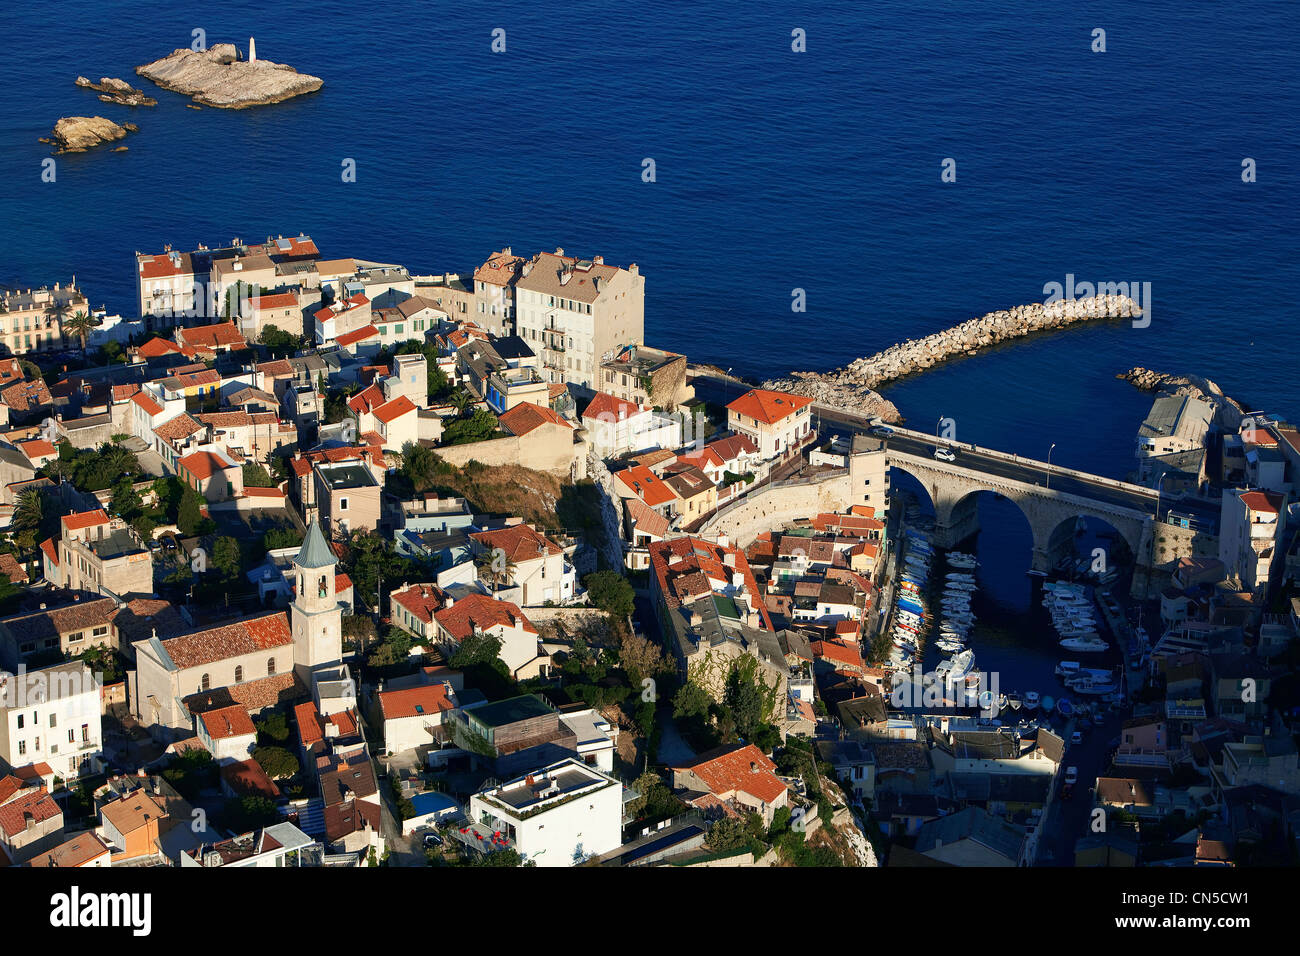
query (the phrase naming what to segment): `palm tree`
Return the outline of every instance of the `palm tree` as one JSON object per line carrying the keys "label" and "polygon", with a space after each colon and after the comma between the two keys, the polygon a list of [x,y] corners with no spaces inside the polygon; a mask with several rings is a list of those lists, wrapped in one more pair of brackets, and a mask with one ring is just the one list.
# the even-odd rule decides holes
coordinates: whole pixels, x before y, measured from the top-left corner
{"label": "palm tree", "polygon": [[80,339],[82,355],[84,359],[90,333],[99,323],[89,314],[83,310],[79,310],[63,323],[64,332]]}
{"label": "palm tree", "polygon": [[450,403],[456,410],[459,417],[465,417],[467,410],[473,403],[473,398],[465,389],[461,388],[452,393],[450,399]]}
{"label": "palm tree", "polygon": [[479,572],[479,576],[492,584],[494,595],[502,583],[508,585],[512,582],[516,567],[515,563],[505,551],[498,548],[490,550],[485,550],[475,557],[475,565]]}

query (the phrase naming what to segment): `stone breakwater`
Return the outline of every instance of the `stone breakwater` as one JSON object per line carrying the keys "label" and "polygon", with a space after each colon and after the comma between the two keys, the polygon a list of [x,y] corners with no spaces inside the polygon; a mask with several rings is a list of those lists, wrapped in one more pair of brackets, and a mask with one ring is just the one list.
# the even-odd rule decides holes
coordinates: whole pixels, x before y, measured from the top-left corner
{"label": "stone breakwater", "polygon": [[938,365],[950,358],[1040,332],[1055,330],[1091,320],[1133,318],[1143,314],[1139,303],[1124,295],[1105,295],[1043,303],[1033,303],[1008,310],[993,312],[919,339],[908,340],[829,373],[793,372],[789,377],[765,382],[763,387],[808,396],[824,406],[856,414],[877,415],[888,421],[899,421],[898,410],[875,390],[883,384]]}
{"label": "stone breakwater", "polygon": [[242,60],[233,44],[223,43],[202,51],[180,48],[164,58],[136,68],[136,73],[165,89],[190,96],[198,103],[218,108],[241,109],[258,105],[276,103],[321,89],[323,81],[318,77],[300,73],[290,66],[260,59],[252,62]]}
{"label": "stone breakwater", "polygon": [[1116,375],[1140,390],[1151,392],[1162,392],[1172,395],[1189,395],[1204,401],[1213,409],[1215,425],[1233,432],[1239,430],[1245,410],[1240,403],[1227,396],[1219,386],[1212,381],[1196,375],[1182,376],[1159,372],[1138,366]]}

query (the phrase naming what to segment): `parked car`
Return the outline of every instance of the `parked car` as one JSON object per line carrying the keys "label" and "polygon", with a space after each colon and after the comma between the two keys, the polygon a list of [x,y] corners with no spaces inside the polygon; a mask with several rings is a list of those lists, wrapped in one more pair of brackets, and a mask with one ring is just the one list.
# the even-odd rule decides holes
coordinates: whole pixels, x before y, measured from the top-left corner
{"label": "parked car", "polygon": [[1083,734],[1079,731],[1073,731],[1071,738],[1071,745],[1080,745],[1083,741]]}
{"label": "parked car", "polygon": [[1078,771],[1077,767],[1071,766],[1066,768],[1065,781],[1066,786],[1072,786],[1076,784],[1078,780]]}
{"label": "parked car", "polygon": [[895,434],[894,429],[882,424],[873,426],[869,430],[871,435],[881,438],[887,438]]}
{"label": "parked car", "polygon": [[952,449],[944,447],[934,449],[933,456],[936,459],[951,463],[956,461],[956,454]]}
{"label": "parked car", "polygon": [[435,832],[431,832],[424,835],[423,840],[423,845],[425,849],[434,849],[443,845],[444,841],[442,837]]}

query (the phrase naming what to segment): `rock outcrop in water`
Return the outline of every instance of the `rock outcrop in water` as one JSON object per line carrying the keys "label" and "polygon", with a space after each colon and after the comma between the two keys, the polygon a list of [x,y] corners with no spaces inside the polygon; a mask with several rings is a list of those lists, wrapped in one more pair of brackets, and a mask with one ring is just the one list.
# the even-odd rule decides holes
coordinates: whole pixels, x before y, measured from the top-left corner
{"label": "rock outcrop in water", "polygon": [[1151,392],[1163,392],[1173,395],[1190,395],[1206,402],[1213,409],[1215,425],[1233,432],[1239,430],[1245,410],[1240,403],[1227,396],[1217,384],[1210,380],[1194,375],[1181,376],[1158,372],[1139,366],[1120,373],[1116,377],[1130,383],[1140,390]]}
{"label": "rock outcrop in water", "polygon": [[119,78],[102,77],[97,84],[82,76],[78,76],[74,82],[77,86],[99,92],[100,101],[133,107],[146,106],[157,106],[157,100],[146,95],[143,90],[137,89]]}
{"label": "rock outcrop in water", "polygon": [[1025,305],[1008,310],[993,312],[923,338],[908,340],[873,355],[859,359],[831,373],[793,372],[790,377],[768,381],[763,387],[809,396],[821,405],[858,414],[878,415],[889,422],[899,420],[897,409],[874,390],[880,386],[918,371],[928,369],[948,359],[1014,339],[1091,320],[1139,317],[1142,313],[1141,305],[1127,296],[1109,295]]}
{"label": "rock outcrop in water", "polygon": [[181,47],[165,58],[136,68],[136,73],[169,90],[190,96],[198,103],[220,108],[237,109],[279,102],[321,89],[323,82],[319,77],[299,73],[291,66],[258,59],[252,62],[241,60],[234,44],[222,43],[200,52]]}
{"label": "rock outcrop in water", "polygon": [[138,128],[135,124],[127,123],[119,125],[101,116],[87,117],[62,117],[57,121],[51,138],[40,140],[56,147],[56,153],[82,152],[104,144],[122,139],[130,132],[137,132]]}

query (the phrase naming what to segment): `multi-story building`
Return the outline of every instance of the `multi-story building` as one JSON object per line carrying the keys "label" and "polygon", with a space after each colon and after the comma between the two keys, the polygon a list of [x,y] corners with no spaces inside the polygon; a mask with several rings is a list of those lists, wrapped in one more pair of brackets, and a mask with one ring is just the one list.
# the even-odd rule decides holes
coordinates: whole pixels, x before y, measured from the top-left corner
{"label": "multi-story building", "polygon": [[259,244],[247,244],[236,237],[229,245],[213,248],[203,245],[190,252],[181,252],[166,246],[161,254],[136,253],[137,267],[136,273],[139,314],[146,317],[149,328],[157,329],[186,324],[185,320],[202,317],[213,318],[225,315],[224,292],[242,282],[246,296],[320,287],[315,265],[320,258],[317,248],[308,236],[295,237],[278,237]]}
{"label": "multi-story building", "polygon": [[471,826],[483,835],[489,849],[514,849],[527,861],[540,866],[572,866],[621,846],[622,788],[618,781],[572,757],[475,794],[470,799]]}
{"label": "multi-story building", "polygon": [[490,553],[496,560],[497,585],[505,585],[501,595],[518,601],[524,606],[541,605],[548,601],[563,603],[574,597],[576,573],[564,548],[527,524],[518,524],[498,529],[475,532],[470,535],[475,555]]}
{"label": "multi-story building", "polygon": [[149,552],[132,529],[119,519],[112,519],[102,510],[67,515],[62,518],[62,533],[58,547],[58,586],[76,590],[89,590],[119,597],[148,596],[154,593],[152,560]]}
{"label": "multi-story building", "polygon": [[790,453],[791,449],[797,448],[811,434],[810,398],[782,392],[760,389],[752,389],[727,405],[729,430],[748,436],[758,449],[760,457],[765,461]]}
{"label": "multi-story building", "polygon": [[636,344],[629,344],[619,349],[611,359],[602,362],[599,390],[628,402],[673,411],[681,404],[694,397],[694,389],[686,381],[687,361],[685,355]]}
{"label": "multi-story building", "polygon": [[1206,402],[1188,395],[1158,396],[1138,431],[1136,452],[1139,480],[1144,482],[1166,471],[1184,472],[1199,477],[1203,474],[1205,438],[1214,412]]}
{"label": "multi-story building", "polygon": [[87,298],[77,287],[55,283],[53,288],[43,287],[36,289],[6,291],[0,294],[0,347],[6,348],[9,354],[18,355],[62,348],[64,344],[63,321],[78,312],[91,313]]}
{"label": "multi-story building", "polygon": [[1244,589],[1252,591],[1267,585],[1275,556],[1282,538],[1285,497],[1273,491],[1230,489],[1224,492],[1222,499],[1219,544],[1219,557],[1228,579],[1239,581]]}
{"label": "multi-story building", "polygon": [[493,335],[508,335],[514,333],[516,314],[515,286],[526,260],[522,257],[513,255],[510,246],[501,251],[493,253],[474,273],[475,321]]}
{"label": "multi-story building", "polygon": [[315,498],[321,524],[330,535],[343,534],[353,530],[374,529],[379,526],[381,507],[380,501],[382,488],[369,467],[362,463],[345,461],[337,462],[324,461],[316,464],[314,470]]}
{"label": "multi-story building", "polygon": [[0,757],[10,768],[45,762],[59,776],[66,779],[100,772],[102,765],[102,740],[100,707],[101,683],[89,667],[77,660],[16,674],[0,673]]}
{"label": "multi-story building", "polygon": [[623,346],[644,341],[644,278],[634,263],[625,270],[605,264],[602,256],[581,260],[565,256],[562,248],[553,253],[540,253],[521,265],[515,288],[516,312],[516,333],[541,354],[543,375],[551,382],[568,384],[588,394],[599,389],[603,375],[601,364],[613,357]]}

